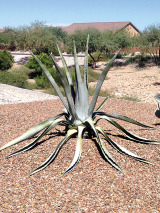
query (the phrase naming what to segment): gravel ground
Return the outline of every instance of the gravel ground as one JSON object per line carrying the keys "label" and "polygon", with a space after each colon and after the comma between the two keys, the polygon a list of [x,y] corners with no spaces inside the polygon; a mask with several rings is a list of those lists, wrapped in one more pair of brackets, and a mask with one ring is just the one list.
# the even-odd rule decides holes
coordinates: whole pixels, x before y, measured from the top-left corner
{"label": "gravel ground", "polygon": [[[72,139],[64,146],[54,162],[44,170],[30,177],[29,173],[43,162],[52,152],[61,138],[61,136],[55,138],[54,131],[45,137],[45,142],[28,152],[13,157],[9,159],[5,159],[6,155],[19,148],[26,143],[16,145],[1,152],[0,158],[1,164],[0,176],[1,174],[0,184],[1,188],[0,193],[0,212],[7,213],[13,213],[17,212],[34,213],[68,212],[79,213],[81,212],[110,213],[114,212],[119,213],[158,213],[160,208],[160,177],[159,173],[160,157],[159,149],[158,145],[144,145],[126,140],[118,136],[120,133],[115,129],[104,122],[102,122],[103,129],[108,130],[109,134],[121,145],[142,156],[152,161],[155,165],[148,165],[119,154],[108,145],[107,146],[110,152],[122,169],[124,173],[120,173],[113,168],[101,158],[94,142],[88,139],[83,139],[83,150],[81,159],[79,163],[72,172],[64,176],[60,175],[71,162],[74,155],[76,139]],[[2,104],[0,108],[1,131],[0,138],[0,146],[15,138],[34,125],[52,116],[56,113],[60,113],[63,107],[59,99],[27,103],[7,104]],[[140,128],[130,124],[122,124],[128,129],[141,136],[158,140],[160,135],[159,131],[160,127],[160,120],[154,116],[154,112],[156,108],[156,104],[139,103],[123,100],[109,99],[103,111],[125,115],[134,118],[139,121],[157,127],[157,130],[148,130]],[[98,103],[102,101],[100,97]]]}
{"label": "gravel ground", "polygon": [[46,94],[41,92],[33,91],[16,87],[9,85],[4,84],[0,84],[0,104],[11,104],[23,102],[28,102],[44,100],[56,99],[59,97],[52,95]]}
{"label": "gravel ground", "polygon": [[[107,76],[108,78],[109,79],[105,80],[102,86],[102,90],[106,90],[117,97],[130,97],[135,98],[141,101],[141,102],[150,103],[156,103],[154,96],[158,93],[160,93],[160,70],[157,66],[149,67],[139,70],[136,69],[134,64],[127,66],[123,67],[111,68]],[[97,82],[94,82],[90,83],[90,86],[95,87],[96,83]],[[100,69],[100,73],[103,67],[101,65]]]}

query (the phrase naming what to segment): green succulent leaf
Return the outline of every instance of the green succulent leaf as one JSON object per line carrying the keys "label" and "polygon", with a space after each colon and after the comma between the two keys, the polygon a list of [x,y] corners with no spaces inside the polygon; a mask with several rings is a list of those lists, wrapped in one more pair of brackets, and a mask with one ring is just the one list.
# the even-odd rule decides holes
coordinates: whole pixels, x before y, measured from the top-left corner
{"label": "green succulent leaf", "polygon": [[39,124],[34,127],[33,127],[26,132],[24,134],[17,138],[9,142],[0,148],[0,151],[2,151],[2,150],[7,148],[8,147],[12,146],[21,142],[27,139],[32,137],[42,130],[46,128],[47,127],[49,127],[52,122],[56,119],[64,115],[66,113],[61,113],[63,114],[60,114],[56,116],[55,116],[52,118],[48,119],[45,121]]}
{"label": "green succulent leaf", "polygon": [[70,86],[71,92],[74,102],[75,102],[75,92],[73,84],[72,77],[68,69],[66,62],[60,49],[58,45],[57,46],[63,65],[63,67],[64,67],[68,82]]}
{"label": "green succulent leaf", "polygon": [[103,142],[97,131],[96,127],[94,126],[94,122],[92,120],[88,119],[86,121],[90,126],[94,132],[98,140],[98,144],[101,150],[105,160],[111,165],[115,168],[121,172],[123,172],[121,168],[119,166],[114,160],[108,151]]}
{"label": "green succulent leaf", "polygon": [[63,145],[70,139],[72,135],[73,135],[78,131],[74,129],[70,129],[72,130],[68,130],[68,132],[66,136],[61,140],[57,147],[54,151],[47,159],[44,163],[32,172],[31,172],[30,176],[42,170],[52,163],[55,159]]}
{"label": "green succulent leaf", "polygon": [[75,42],[74,43],[74,52],[75,68],[76,85],[76,95],[75,106],[76,112],[78,116],[81,120],[85,120],[88,115],[88,91],[86,94],[86,89],[85,91],[84,87],[80,71],[76,49]]}
{"label": "green succulent leaf", "polygon": [[33,142],[32,142],[20,149],[14,152],[7,156],[7,158],[9,158],[15,155],[29,150],[33,148],[42,137],[46,134],[57,125],[61,123],[62,121],[63,123],[63,119],[58,119],[54,121],[38,136]]}
{"label": "green succulent leaf", "polygon": [[144,138],[140,137],[125,129],[119,124],[115,121],[106,116],[101,116],[97,121],[97,123],[100,119],[104,119],[106,120],[118,129],[125,135],[129,138],[137,142],[147,144],[160,144],[160,141],[149,140],[149,139]]}
{"label": "green succulent leaf", "polygon": [[30,51],[30,52],[35,59],[38,63],[44,72],[48,79],[58,95],[66,109],[67,109],[68,112],[69,110],[68,105],[66,101],[59,88],[59,87],[55,81],[50,73],[47,69],[45,65]]}
{"label": "green succulent leaf", "polygon": [[72,162],[68,168],[63,174],[64,175],[68,173],[76,166],[80,159],[82,151],[82,137],[83,131],[85,127],[83,126],[78,126],[78,135],[76,149],[74,157]]}
{"label": "green succulent leaf", "polygon": [[88,85],[88,47],[89,39],[89,35],[88,35],[86,47],[85,53],[84,68],[84,86],[86,93],[88,97],[86,98],[89,100]]}
{"label": "green succulent leaf", "polygon": [[108,151],[103,142],[100,136],[98,137],[100,148],[107,162],[113,166],[115,168],[121,172],[123,172],[121,168],[119,166],[114,160]]}
{"label": "green succulent leaf", "polygon": [[106,97],[105,99],[100,105],[97,109],[96,112],[93,113],[93,117],[96,117],[94,116],[98,114],[95,114],[100,111],[105,105],[109,97]]}
{"label": "green succulent leaf", "polygon": [[155,98],[159,103],[160,101],[160,94],[157,94],[155,97]]}
{"label": "green succulent leaf", "polygon": [[95,118],[95,116],[99,115],[104,116],[102,115],[109,117],[125,121],[129,123],[136,124],[134,125],[140,126],[146,128],[155,129],[155,128],[141,123],[135,120],[125,116],[114,114],[107,113],[101,112],[97,112],[98,110],[97,111],[93,113],[93,118]]}
{"label": "green succulent leaf", "polygon": [[112,64],[119,53],[121,51],[119,50],[110,61],[105,68],[101,74],[98,80],[95,91],[93,95],[93,96],[89,110],[89,115],[91,116],[95,107],[99,93],[102,85],[111,66],[112,66]]}
{"label": "green succulent leaf", "polygon": [[96,127],[96,128],[105,138],[108,143],[115,149],[120,153],[128,156],[142,162],[150,164],[154,164],[153,163],[146,159],[142,158],[135,154],[123,147],[118,144],[109,137],[100,127]]}
{"label": "green succulent leaf", "polygon": [[57,71],[58,71],[59,75],[60,75],[61,81],[63,85],[64,90],[68,101],[69,111],[73,118],[73,120],[77,120],[78,118],[76,113],[75,110],[73,103],[73,101],[71,93],[71,89],[68,83],[65,75],[64,74],[64,73],[56,62],[52,55],[51,56],[51,57],[55,66]]}

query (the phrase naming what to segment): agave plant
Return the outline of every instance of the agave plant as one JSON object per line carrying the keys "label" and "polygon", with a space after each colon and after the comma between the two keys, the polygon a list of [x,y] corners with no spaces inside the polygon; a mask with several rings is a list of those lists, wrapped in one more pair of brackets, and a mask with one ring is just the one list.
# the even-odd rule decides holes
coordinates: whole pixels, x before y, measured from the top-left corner
{"label": "agave plant", "polygon": [[146,128],[154,128],[149,126],[145,125],[125,116],[113,114],[106,113],[100,111],[107,101],[107,97],[96,110],[94,110],[101,87],[104,80],[110,68],[118,53],[114,55],[101,74],[99,78],[90,105],[89,103],[88,80],[88,47],[89,37],[88,35],[85,53],[84,70],[84,76],[82,80],[82,78],[78,62],[75,43],[74,44],[75,73],[75,88],[71,76],[63,56],[58,46],[57,47],[63,63],[65,72],[59,67],[52,55],[50,55],[53,61],[57,71],[61,79],[63,87],[65,92],[66,98],[64,98],[58,86],[47,69],[36,56],[32,54],[41,67],[60,98],[65,108],[62,113],[55,116],[43,122],[32,128],[21,136],[3,146],[0,150],[4,149],[27,139],[37,135],[36,139],[35,139],[30,143],[19,150],[14,152],[7,156],[8,158],[22,152],[27,151],[33,148],[42,137],[52,129],[58,125],[61,125],[65,127],[65,136],[60,142],[54,152],[50,155],[47,160],[30,174],[32,175],[41,170],[47,167],[54,160],[64,144],[71,138],[77,136],[77,140],[75,154],[73,160],[70,165],[64,173],[65,174],[71,171],[74,167],[79,161],[81,156],[82,148],[82,140],[84,133],[88,134],[90,138],[96,137],[97,143],[105,160],[115,168],[122,172],[122,170],[112,157],[108,151],[102,138],[102,137],[115,149],[119,152],[135,159],[142,162],[151,164],[150,161],[140,157],[121,146],[111,139],[107,134],[97,123],[102,119],[104,119],[111,124],[121,131],[126,137],[140,143],[151,144],[159,144],[160,142],[140,137],[125,129],[116,121],[117,119],[121,120]]}
{"label": "agave plant", "polygon": [[155,114],[159,119],[160,117],[160,94],[158,94],[154,97],[155,99],[158,103],[157,106],[157,111],[156,109]]}

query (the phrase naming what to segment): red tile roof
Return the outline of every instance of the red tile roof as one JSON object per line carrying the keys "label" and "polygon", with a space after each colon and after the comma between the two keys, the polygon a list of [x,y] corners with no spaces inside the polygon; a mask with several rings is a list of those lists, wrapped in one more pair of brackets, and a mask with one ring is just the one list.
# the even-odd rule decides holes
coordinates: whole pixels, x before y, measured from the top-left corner
{"label": "red tile roof", "polygon": [[0,29],[0,33],[4,32],[6,30],[4,29]]}
{"label": "red tile roof", "polygon": [[99,22],[83,23],[74,23],[66,27],[63,27],[63,30],[70,34],[76,31],[77,30],[84,30],[88,28],[94,28],[102,32],[106,31],[107,30],[114,30],[116,31],[124,28],[131,24],[133,28],[134,27],[139,33],[139,31],[132,23],[128,21],[129,22]]}

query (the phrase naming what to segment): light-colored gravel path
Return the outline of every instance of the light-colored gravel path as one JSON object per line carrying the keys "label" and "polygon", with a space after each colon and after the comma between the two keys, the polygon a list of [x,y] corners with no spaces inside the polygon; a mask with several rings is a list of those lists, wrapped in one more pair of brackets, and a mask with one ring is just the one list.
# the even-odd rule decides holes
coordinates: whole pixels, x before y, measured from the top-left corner
{"label": "light-colored gravel path", "polygon": [[[160,70],[157,66],[149,67],[140,70],[136,70],[135,65],[130,65],[125,67],[115,68],[115,67],[110,70],[107,76],[108,76],[108,80],[105,80],[102,86],[102,90],[106,90],[110,92],[112,94],[118,97],[123,97],[127,96],[138,99],[142,102],[149,103],[156,103],[154,96],[158,93],[160,93]],[[91,87],[95,87],[96,83],[97,82],[93,82],[89,84]],[[101,72],[101,69],[96,71]]]}
{"label": "light-colored gravel path", "polygon": [[[160,93],[160,69],[156,66],[147,68],[140,70],[135,69],[135,65],[124,66],[126,67],[115,68],[111,68],[107,76],[109,79],[105,80],[102,86],[102,90],[106,91],[106,90],[116,97],[125,97],[125,96],[139,99],[141,103],[142,102],[156,104],[154,97],[157,93]],[[21,102],[27,102],[43,100],[52,99],[58,98],[58,97],[40,92],[23,89],[15,87],[8,85],[0,84],[0,104],[5,104]],[[93,72],[101,72],[104,66],[102,62],[100,69],[97,69]],[[95,88],[97,82],[92,82],[88,85]]]}
{"label": "light-colored gravel path", "polygon": [[37,101],[44,100],[49,100],[56,99],[59,97],[52,95],[50,95],[45,93],[34,91],[29,90],[20,88],[13,86],[4,84],[0,84],[0,104],[9,104],[27,102]]}

